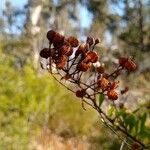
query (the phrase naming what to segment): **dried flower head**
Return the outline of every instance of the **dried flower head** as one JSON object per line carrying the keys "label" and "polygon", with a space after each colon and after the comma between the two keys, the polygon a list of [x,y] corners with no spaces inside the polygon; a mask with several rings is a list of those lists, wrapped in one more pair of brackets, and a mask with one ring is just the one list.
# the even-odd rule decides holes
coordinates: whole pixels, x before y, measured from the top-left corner
{"label": "dried flower head", "polygon": [[107,93],[108,98],[111,100],[113,100],[113,101],[118,99],[118,93],[117,92],[113,90],[109,90]]}
{"label": "dried flower head", "polygon": [[86,62],[90,62],[93,63],[97,62],[98,58],[98,54],[94,51],[89,51],[88,53],[87,51],[86,57],[84,61]]}
{"label": "dried flower head", "polygon": [[98,39],[95,39],[95,45],[101,42],[100,38],[96,38]]}
{"label": "dried flower head", "polygon": [[89,46],[93,45],[95,43],[95,39],[92,37],[87,37],[86,43],[90,45]]}
{"label": "dried flower head", "polygon": [[56,32],[52,30],[49,30],[47,33],[47,39],[52,43],[54,38],[56,34]]}
{"label": "dried flower head", "polygon": [[67,62],[67,57],[63,55],[58,59],[58,62],[56,64],[57,68],[60,69],[64,69],[65,66]]}
{"label": "dried flower head", "polygon": [[105,72],[105,68],[103,66],[99,66],[98,68],[97,66],[97,72],[101,74],[103,74]]}
{"label": "dried flower head", "polygon": [[124,57],[120,57],[119,60],[119,62],[120,66],[125,67],[125,63],[126,63],[128,59]]}
{"label": "dried flower head", "polygon": [[67,38],[67,40],[71,45],[72,47],[76,47],[80,44],[79,43],[78,39],[72,36],[71,36]]}
{"label": "dried flower head", "polygon": [[103,90],[107,88],[110,82],[109,81],[109,80],[103,77],[102,79],[98,80],[97,84],[98,86],[99,87]]}
{"label": "dried flower head", "polygon": [[47,59],[49,56],[50,58],[51,52],[52,51],[48,48],[45,48],[40,51],[40,56]]}
{"label": "dried flower head", "polygon": [[135,71],[137,69],[137,65],[133,62],[134,61],[129,58],[125,64],[126,65],[124,65],[127,70],[130,71]]}
{"label": "dried flower head", "polygon": [[89,68],[90,70],[91,64],[92,63],[88,63],[82,62],[77,65],[77,70],[80,71],[86,72]]}
{"label": "dried flower head", "polygon": [[77,90],[76,92],[76,96],[80,98],[83,98],[85,96],[86,92],[86,90],[84,89],[80,90]]}
{"label": "dried flower head", "polygon": [[78,48],[78,49],[76,50],[75,57],[77,57],[81,54],[85,53],[87,50],[87,45],[84,43],[82,43]]}

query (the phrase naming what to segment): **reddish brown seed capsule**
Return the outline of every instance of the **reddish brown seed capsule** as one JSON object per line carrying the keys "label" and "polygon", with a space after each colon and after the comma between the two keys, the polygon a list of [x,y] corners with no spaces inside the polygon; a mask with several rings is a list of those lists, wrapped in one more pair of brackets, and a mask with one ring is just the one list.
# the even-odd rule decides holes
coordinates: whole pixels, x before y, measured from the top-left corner
{"label": "reddish brown seed capsule", "polygon": [[90,62],[94,63],[97,62],[98,58],[98,56],[96,52],[95,51],[91,51],[89,52],[88,52],[84,61],[86,62]]}
{"label": "reddish brown seed capsule", "polygon": [[107,79],[109,76],[109,74],[107,73],[103,73],[103,77]]}
{"label": "reddish brown seed capsule", "polygon": [[126,65],[124,65],[127,70],[130,71],[135,71],[137,69],[137,65],[130,59],[128,59],[128,61],[124,64]]}
{"label": "reddish brown seed capsule", "polygon": [[86,93],[85,89],[81,89],[83,90],[77,90],[76,92],[76,96],[80,98],[83,98],[84,97]]}
{"label": "reddish brown seed capsule", "polygon": [[52,44],[53,41],[54,36],[55,38],[56,32],[52,30],[51,31],[50,29],[47,33],[47,38]]}
{"label": "reddish brown seed capsule", "polygon": [[95,45],[101,42],[100,38],[96,38],[98,39],[95,39]]}
{"label": "reddish brown seed capsule", "polygon": [[90,44],[88,45],[90,46],[94,44],[95,43],[95,39],[91,37],[87,37],[86,43]]}
{"label": "reddish brown seed capsule", "polygon": [[125,87],[122,91],[121,89],[121,94],[126,94],[124,93],[128,92],[129,88],[127,87]]}
{"label": "reddish brown seed capsule", "polygon": [[108,98],[111,100],[113,100],[113,101],[118,99],[118,93],[117,92],[113,90],[109,90],[107,93]]}
{"label": "reddish brown seed capsule", "polygon": [[77,70],[80,71],[86,72],[91,66],[91,64],[90,63],[86,63],[82,62],[77,65]]}
{"label": "reddish brown seed capsule", "polygon": [[97,72],[103,74],[105,72],[105,68],[102,66],[96,68]]}
{"label": "reddish brown seed capsule", "polygon": [[47,59],[49,56],[50,58],[51,52],[49,48],[44,48],[44,49],[40,51],[40,56]]}
{"label": "reddish brown seed capsule", "polygon": [[105,79],[107,78],[103,78],[97,81],[98,88],[99,87],[104,90],[105,89],[107,88],[109,84],[109,80]]}
{"label": "reddish brown seed capsule", "polygon": [[62,80],[63,79],[67,80],[71,78],[71,75],[70,74],[66,74],[65,76],[60,79]]}
{"label": "reddish brown seed capsule", "polygon": [[120,82],[115,82],[111,83],[111,85],[109,87],[109,89],[113,90],[117,88],[118,87],[118,83]]}
{"label": "reddish brown seed capsule", "polygon": [[120,57],[119,60],[119,62],[120,66],[124,67],[126,62],[127,62],[128,59],[124,57]]}
{"label": "reddish brown seed capsule", "polygon": [[72,55],[73,51],[72,47],[71,47],[68,45],[62,45],[64,46],[60,47],[59,52],[60,50],[61,55],[65,55],[68,56]]}
{"label": "reddish brown seed capsule", "polygon": [[57,68],[60,69],[64,69],[65,66],[67,62],[67,60],[66,56],[62,55],[64,56],[61,56],[56,64]]}
{"label": "reddish brown seed capsule", "polygon": [[80,44],[79,43],[78,39],[72,36],[71,36],[66,39],[69,43],[70,43],[72,47],[76,47]]}
{"label": "reddish brown seed capsule", "polygon": [[64,43],[64,38],[66,38],[62,35],[58,33],[56,33],[53,39],[53,43],[54,47],[58,48],[61,47]]}
{"label": "reddish brown seed capsule", "polygon": [[87,45],[84,43],[82,43],[78,48],[75,53],[75,57],[77,57],[81,54],[85,53],[87,50]]}

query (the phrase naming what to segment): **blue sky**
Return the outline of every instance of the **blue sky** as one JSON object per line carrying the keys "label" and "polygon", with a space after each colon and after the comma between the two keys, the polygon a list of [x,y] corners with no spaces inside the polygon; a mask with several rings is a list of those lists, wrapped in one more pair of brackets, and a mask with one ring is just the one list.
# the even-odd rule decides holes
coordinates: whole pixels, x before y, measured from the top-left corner
{"label": "blue sky", "polygon": [[[14,6],[19,8],[23,8],[23,7],[27,2],[27,0],[9,0],[10,1],[13,5]],[[8,1],[8,0],[1,0],[0,5],[0,14],[2,14],[2,10],[3,10],[5,6],[5,2]]]}
{"label": "blue sky", "polygon": [[[86,28],[90,26],[92,18],[91,14],[90,14],[86,8],[82,6],[82,9],[79,10],[81,11],[79,17],[81,21],[81,26],[84,28]],[[17,7],[18,8],[23,8],[26,3],[27,5],[27,0],[9,0],[11,2],[13,6]],[[2,10],[3,10],[5,6],[5,2],[8,1],[8,0],[1,0],[0,5],[0,15],[2,15]],[[78,6],[81,7],[81,6],[82,5]]]}

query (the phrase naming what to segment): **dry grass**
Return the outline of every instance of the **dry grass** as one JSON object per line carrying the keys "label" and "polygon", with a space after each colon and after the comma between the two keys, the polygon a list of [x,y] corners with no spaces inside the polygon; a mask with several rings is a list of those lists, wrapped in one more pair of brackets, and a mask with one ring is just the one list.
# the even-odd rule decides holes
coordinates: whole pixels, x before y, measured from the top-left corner
{"label": "dry grass", "polygon": [[45,131],[44,129],[37,139],[33,140],[32,144],[31,142],[32,148],[32,149],[39,150],[88,150],[90,149],[90,145],[85,138],[78,138],[76,137],[64,138],[51,132],[51,131],[46,129]]}

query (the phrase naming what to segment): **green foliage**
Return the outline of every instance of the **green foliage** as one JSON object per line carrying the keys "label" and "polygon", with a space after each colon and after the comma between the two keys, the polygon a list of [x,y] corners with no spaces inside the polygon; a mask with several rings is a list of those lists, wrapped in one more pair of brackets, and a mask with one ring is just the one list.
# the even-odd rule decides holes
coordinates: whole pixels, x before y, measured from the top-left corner
{"label": "green foliage", "polygon": [[105,98],[104,94],[100,94],[99,97],[99,108],[101,106]]}
{"label": "green foliage", "polygon": [[14,58],[1,53],[0,66],[0,76],[1,74],[0,83],[1,84],[0,91],[0,149],[28,149],[30,144],[34,138],[38,135],[45,124],[46,124],[48,128],[59,134],[72,136],[77,135],[87,134],[95,121],[95,114],[91,111],[84,111],[81,106],[81,102],[72,95],[68,91],[61,87],[57,85],[53,79],[47,74],[39,74],[29,65],[25,65],[22,69],[18,70],[14,67]]}
{"label": "green foliage", "polygon": [[125,108],[121,108],[119,109],[112,105],[110,105],[107,112],[107,115],[110,117],[115,121],[117,126],[121,126],[123,125],[125,130],[134,137],[141,140],[142,141],[146,144],[150,144],[149,142],[150,136],[150,129],[148,124],[145,123],[148,122],[149,122],[149,117],[147,113],[149,111],[147,110],[146,109],[141,107],[141,108],[134,112],[129,112],[129,110]]}

